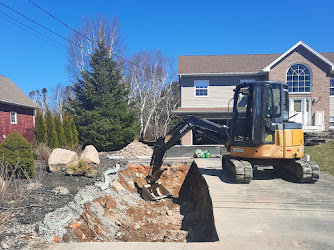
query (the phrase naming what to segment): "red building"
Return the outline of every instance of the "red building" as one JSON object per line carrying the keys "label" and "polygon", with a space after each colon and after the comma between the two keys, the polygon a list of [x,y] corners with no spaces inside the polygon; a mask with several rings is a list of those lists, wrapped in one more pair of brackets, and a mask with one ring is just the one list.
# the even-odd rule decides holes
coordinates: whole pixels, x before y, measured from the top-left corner
{"label": "red building", "polygon": [[0,75],[0,143],[12,132],[16,130],[26,138],[31,143],[34,139],[34,128],[35,110],[38,106],[27,96],[8,78]]}

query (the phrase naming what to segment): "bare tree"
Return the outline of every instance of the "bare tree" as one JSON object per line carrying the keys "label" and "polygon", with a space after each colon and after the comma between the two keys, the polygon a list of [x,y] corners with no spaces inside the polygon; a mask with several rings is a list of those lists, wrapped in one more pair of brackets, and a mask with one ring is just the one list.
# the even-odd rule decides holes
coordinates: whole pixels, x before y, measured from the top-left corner
{"label": "bare tree", "polygon": [[31,91],[29,94],[29,96],[39,107],[40,108],[44,119],[47,110],[49,106],[48,103],[48,92],[46,88],[43,88],[42,91],[37,90],[35,91]]}
{"label": "bare tree", "polygon": [[153,138],[156,139],[167,134],[170,128],[172,120],[177,116],[172,114],[172,111],[177,108],[180,102],[180,95],[178,82],[171,82],[163,91],[161,101],[159,105],[155,111],[153,115],[151,128],[150,130]]}
{"label": "bare tree", "polygon": [[169,78],[173,76],[172,69],[172,61],[170,57],[165,56],[159,51],[153,51],[147,52],[143,51],[136,54],[132,57],[131,62],[127,64],[127,68],[129,68],[129,83],[130,81],[129,91],[137,109],[139,110],[139,119],[141,127],[140,131],[142,136],[146,135],[149,125],[158,106],[164,98],[168,97],[163,95],[163,90],[168,86],[169,82],[168,83]]}
{"label": "bare tree", "polygon": [[53,91],[53,109],[55,113],[59,114],[61,122],[63,122],[63,118],[66,110],[65,110],[68,105],[68,101],[70,97],[71,98],[73,94],[70,86],[64,86],[61,84],[57,84],[56,88]]}
{"label": "bare tree", "polygon": [[69,38],[68,51],[69,56],[68,59],[68,69],[70,73],[73,77],[78,77],[82,71],[88,69],[90,56],[97,47],[97,42],[99,39],[103,39],[109,51],[109,55],[113,60],[118,62],[121,64],[123,63],[121,59],[123,55],[125,49],[125,45],[121,33],[121,26],[116,16],[111,19],[99,14],[96,18],[88,18],[84,19],[80,28],[70,34]]}

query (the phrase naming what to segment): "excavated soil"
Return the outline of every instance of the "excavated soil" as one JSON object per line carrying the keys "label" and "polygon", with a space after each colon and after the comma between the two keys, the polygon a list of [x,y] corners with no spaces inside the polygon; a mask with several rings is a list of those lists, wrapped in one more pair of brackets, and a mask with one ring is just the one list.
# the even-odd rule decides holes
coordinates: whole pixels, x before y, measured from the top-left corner
{"label": "excavated soil", "polygon": [[[84,205],[84,210],[79,219],[70,223],[67,229],[68,233],[64,235],[60,241],[66,242],[73,241],[82,242],[99,240],[100,241],[125,241],[148,242],[185,242],[188,234],[186,230],[181,230],[183,217],[180,213],[180,206],[177,201],[179,191],[189,169],[189,165],[177,164],[172,164],[169,168],[163,175],[161,179],[166,188],[170,190],[174,197],[157,201],[146,201],[140,198],[141,187],[146,183],[144,179],[148,172],[149,166],[135,165],[129,165],[127,169],[122,170],[118,175],[118,179],[114,181],[110,195],[104,196]],[[114,193],[122,194],[123,199],[119,199]],[[112,226],[110,227],[106,226],[106,219]],[[110,234],[110,231],[114,232]]]}
{"label": "excavated soil", "polygon": [[[194,162],[190,167],[190,162],[168,162],[163,165],[167,169],[161,176],[160,180],[171,193],[171,197],[157,201],[145,201],[141,196],[141,187],[146,184],[145,178],[149,170],[148,163],[133,162],[129,165],[127,160],[109,158],[107,153],[100,153],[100,163],[97,167],[100,173],[94,178],[69,176],[62,173],[55,173],[43,172],[41,178],[20,209],[16,210],[13,221],[0,230],[0,241],[5,242],[11,249],[40,248],[54,242],[121,241],[150,242],[179,242],[212,241],[218,240],[214,224],[211,200],[206,182]],[[101,183],[105,182],[105,171],[115,168],[117,162],[120,166],[118,172],[108,177],[110,183],[106,189],[101,188]],[[67,189],[67,193],[58,193],[54,191],[58,186]]]}

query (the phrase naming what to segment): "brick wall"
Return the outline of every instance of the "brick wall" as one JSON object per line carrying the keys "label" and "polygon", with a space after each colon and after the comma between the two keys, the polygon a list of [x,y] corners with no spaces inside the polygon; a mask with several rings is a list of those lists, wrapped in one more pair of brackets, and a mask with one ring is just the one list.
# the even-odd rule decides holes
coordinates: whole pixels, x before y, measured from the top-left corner
{"label": "brick wall", "polygon": [[[33,110],[32,108],[28,108],[15,106],[6,104],[0,104],[0,136],[4,135],[3,134],[7,137],[10,133],[16,130],[17,131],[26,138],[29,142],[33,142],[34,138]],[[10,117],[10,112],[16,112],[17,114],[17,124],[11,124]]]}
{"label": "brick wall", "polygon": [[[311,97],[312,99],[318,101],[312,101],[312,116],[313,118],[316,111],[325,111],[325,128],[328,129],[329,125],[330,101],[329,89],[330,79],[330,67],[320,59],[303,47],[299,46],[279,62],[270,70],[269,75],[269,80],[281,81],[286,83],[286,75],[287,71],[293,64],[300,63],[307,65],[311,69],[312,73],[312,87],[311,94],[290,94],[291,97]],[[314,123],[314,119],[312,119],[312,126]]]}

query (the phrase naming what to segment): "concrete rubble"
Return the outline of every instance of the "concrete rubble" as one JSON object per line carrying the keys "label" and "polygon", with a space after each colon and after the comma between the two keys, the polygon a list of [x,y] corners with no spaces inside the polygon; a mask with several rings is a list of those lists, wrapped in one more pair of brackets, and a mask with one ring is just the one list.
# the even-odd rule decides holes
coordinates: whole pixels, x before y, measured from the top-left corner
{"label": "concrete rubble", "polygon": [[133,142],[131,143],[119,151],[117,151],[113,152],[111,156],[120,156],[126,159],[132,159],[139,158],[143,156],[152,156],[153,150],[148,146],[142,143],[138,142]]}

